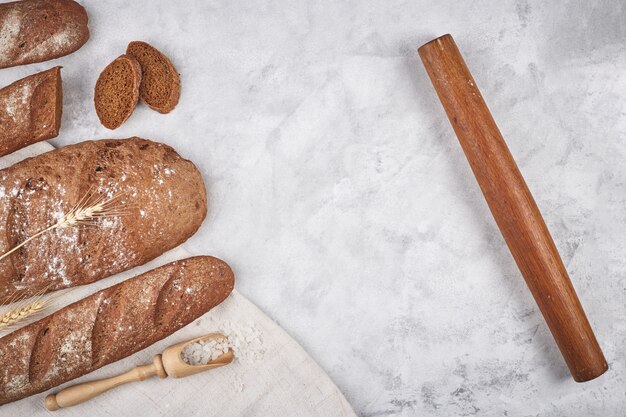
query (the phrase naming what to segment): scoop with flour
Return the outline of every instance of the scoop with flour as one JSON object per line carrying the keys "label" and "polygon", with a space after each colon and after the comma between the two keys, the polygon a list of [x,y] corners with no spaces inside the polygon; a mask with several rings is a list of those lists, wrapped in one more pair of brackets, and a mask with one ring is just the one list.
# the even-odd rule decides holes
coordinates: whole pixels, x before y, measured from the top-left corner
{"label": "scoop with flour", "polygon": [[234,357],[226,335],[219,333],[212,333],[171,346],[162,353],[155,356],[151,364],[136,367],[123,374],[109,378],[84,383],[72,386],[57,393],[48,395],[45,399],[45,407],[51,411],[79,404],[97,396],[113,388],[130,382],[141,381],[156,375],[162,378],[169,376],[176,378],[180,378],[223,366],[232,362]]}

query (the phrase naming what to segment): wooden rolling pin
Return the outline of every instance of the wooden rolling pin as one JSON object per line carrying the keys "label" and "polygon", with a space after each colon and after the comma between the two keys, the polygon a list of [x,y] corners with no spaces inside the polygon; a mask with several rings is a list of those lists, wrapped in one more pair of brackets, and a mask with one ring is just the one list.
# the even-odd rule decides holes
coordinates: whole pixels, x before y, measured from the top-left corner
{"label": "wooden rolling pin", "polygon": [[421,46],[418,51],[422,61],[447,114],[495,220],[556,341],[574,379],[578,382],[590,381],[607,371],[608,366],[577,296],[561,259],[537,206],[485,102],[451,35],[445,35]]}

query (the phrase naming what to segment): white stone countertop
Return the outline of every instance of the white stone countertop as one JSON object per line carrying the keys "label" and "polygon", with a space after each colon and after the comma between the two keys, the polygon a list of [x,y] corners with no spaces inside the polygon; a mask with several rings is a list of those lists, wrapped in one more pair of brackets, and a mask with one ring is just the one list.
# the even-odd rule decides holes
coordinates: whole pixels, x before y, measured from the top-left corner
{"label": "white stone countertop", "polygon": [[[216,255],[233,265],[239,290],[279,323],[326,369],[360,416],[625,416],[626,404],[626,4],[620,0],[550,2],[542,1],[290,1],[286,0],[82,1],[90,16],[91,39],[80,51],[58,60],[0,71],[0,85],[55,65],[63,65],[64,107],[61,135],[52,142],[58,146],[93,138],[140,136],[168,143],[200,167],[210,195],[209,216],[198,233],[185,245],[192,253]],[[416,52],[421,43],[452,32],[545,218],[611,368],[604,376],[582,385],[574,382],[493,220]],[[100,126],[91,100],[97,74],[133,40],[145,40],[167,53],[181,74],[182,92],[179,106],[169,115],[160,115],[143,105],[115,132]]]}

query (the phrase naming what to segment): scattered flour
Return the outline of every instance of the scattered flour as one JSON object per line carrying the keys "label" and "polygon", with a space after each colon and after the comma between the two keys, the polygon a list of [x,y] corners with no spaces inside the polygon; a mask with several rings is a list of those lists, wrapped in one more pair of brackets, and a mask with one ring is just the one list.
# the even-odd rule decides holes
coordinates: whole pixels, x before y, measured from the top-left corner
{"label": "scattered flour", "polygon": [[265,350],[262,339],[262,332],[255,323],[238,323],[226,322],[221,325],[219,329],[226,337],[225,339],[200,341],[189,344],[182,350],[181,355],[182,360],[191,365],[204,365],[217,358],[231,349],[232,350],[236,360],[246,363],[253,363],[262,360],[265,352]]}
{"label": "scattered flour", "polygon": [[48,265],[47,269],[49,274],[52,275],[52,279],[56,279],[56,277],[60,277],[65,287],[72,286],[72,281],[68,278],[67,274],[66,267],[64,260],[60,257],[54,256],[51,261]]}

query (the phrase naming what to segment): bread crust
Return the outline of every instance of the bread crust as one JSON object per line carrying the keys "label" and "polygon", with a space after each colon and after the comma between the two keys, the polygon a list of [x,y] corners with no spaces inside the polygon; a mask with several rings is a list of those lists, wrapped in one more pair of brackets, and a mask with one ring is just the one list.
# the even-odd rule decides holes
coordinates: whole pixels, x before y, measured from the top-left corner
{"label": "bread crust", "polygon": [[56,137],[59,133],[62,111],[62,84],[60,71],[62,67],[53,68],[21,79],[5,87],[0,90],[0,156],[6,155],[31,144],[44,140]]}
{"label": "bread crust", "polygon": [[145,263],[183,242],[196,232],[207,213],[207,200],[205,187],[199,172],[193,163],[182,158],[170,146],[135,137],[130,139],[87,141],[58,149],[21,162],[0,172],[0,253],[5,253],[31,236],[55,223],[88,192],[117,197],[117,206],[125,214],[108,216],[98,219],[93,226],[76,226],[55,229],[38,237],[0,261],[0,304],[5,303],[13,296],[28,296],[44,290],[50,291],[89,283]]}
{"label": "bread crust", "polygon": [[202,256],[174,262],[148,272],[93,294],[66,307],[45,318],[24,327],[0,339],[0,361],[3,365],[0,371],[0,404],[12,402],[57,386],[135,353],[162,339],[188,324],[220,303],[230,294],[234,285],[234,276],[229,266],[217,258]]}
{"label": "bread crust", "polygon": [[45,61],[67,55],[77,50],[89,40],[88,17],[84,8],[73,0],[23,0],[14,2],[0,4],[0,26],[3,30],[0,36],[0,68],[4,68]]}

